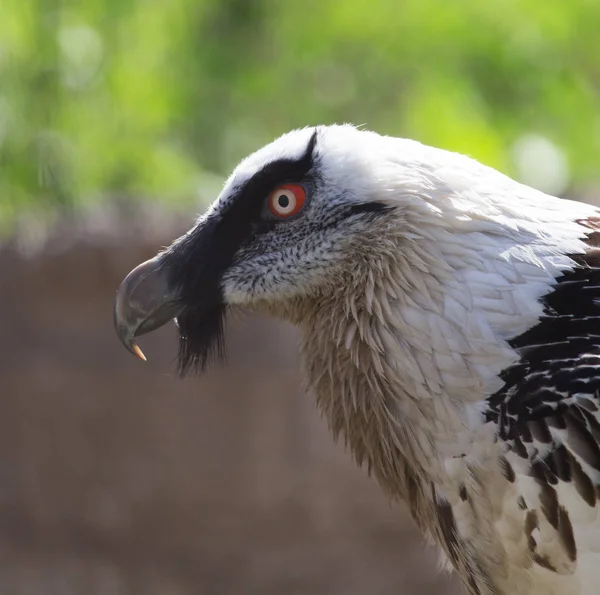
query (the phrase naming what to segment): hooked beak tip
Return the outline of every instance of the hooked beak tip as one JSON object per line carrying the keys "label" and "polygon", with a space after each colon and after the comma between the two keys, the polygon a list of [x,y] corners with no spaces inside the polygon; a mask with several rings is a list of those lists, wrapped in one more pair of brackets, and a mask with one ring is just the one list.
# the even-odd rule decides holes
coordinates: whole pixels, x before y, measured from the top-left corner
{"label": "hooked beak tip", "polygon": [[160,255],[139,265],[128,274],[121,284],[115,297],[113,316],[115,329],[121,342],[130,352],[143,361],[147,361],[145,356],[135,341],[136,337],[154,330],[162,326],[181,312],[182,306],[179,301],[177,288],[173,288],[170,282],[169,277],[160,257]]}
{"label": "hooked beak tip", "polygon": [[132,343],[132,350],[135,355],[144,362],[148,360],[147,359],[140,348],[136,343]]}
{"label": "hooked beak tip", "polygon": [[115,311],[115,325],[118,337],[127,350],[143,361],[148,361],[141,349],[135,341],[135,332],[137,329],[126,326],[117,322],[117,317]]}

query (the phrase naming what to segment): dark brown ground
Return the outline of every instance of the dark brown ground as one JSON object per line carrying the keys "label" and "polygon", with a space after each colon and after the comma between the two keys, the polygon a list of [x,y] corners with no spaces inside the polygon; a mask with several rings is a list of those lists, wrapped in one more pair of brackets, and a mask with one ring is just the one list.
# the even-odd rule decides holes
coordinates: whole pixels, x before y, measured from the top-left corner
{"label": "dark brown ground", "polygon": [[173,376],[174,328],[163,329],[141,343],[150,362],[138,362],[121,347],[112,329],[112,299],[121,278],[135,265],[175,235],[159,228],[145,234],[144,247],[118,240],[109,233],[92,233],[68,247],[51,241],[36,257],[19,256],[8,246],[0,250],[0,595],[227,595],[232,594],[281,595],[408,595],[459,594],[456,583],[436,571],[437,552],[426,547],[401,507],[388,504],[375,485],[332,440],[310,397],[301,393],[294,329],[256,318],[234,325],[229,334],[230,362],[202,379],[181,381]]}

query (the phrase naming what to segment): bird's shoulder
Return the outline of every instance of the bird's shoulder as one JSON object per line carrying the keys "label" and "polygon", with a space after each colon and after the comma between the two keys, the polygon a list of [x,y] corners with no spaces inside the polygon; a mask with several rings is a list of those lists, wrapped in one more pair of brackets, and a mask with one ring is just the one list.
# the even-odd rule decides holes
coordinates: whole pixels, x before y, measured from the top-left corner
{"label": "bird's shoulder", "polygon": [[[503,387],[487,399],[486,419],[498,425],[498,438],[508,442],[512,452],[537,464],[548,454],[563,447],[580,459],[589,475],[595,476],[592,470],[600,473],[600,241],[595,242],[590,237],[590,250],[584,255],[571,255],[578,266],[559,275],[551,291],[542,297],[543,313],[536,325],[509,341],[510,345],[519,354],[520,360],[501,373]],[[552,462],[543,460],[543,467],[552,472]]]}
{"label": "bird's shoulder", "polygon": [[[581,223],[589,227],[588,253],[571,256],[578,265],[559,276],[551,291],[542,298],[544,311],[537,324],[509,342],[521,359],[502,373],[503,387],[486,400],[485,420],[494,426],[498,442],[506,446],[506,456],[502,461],[504,478],[510,482],[517,507],[503,509],[505,515],[519,521],[534,573],[551,582],[567,580],[560,588],[569,593],[591,594],[600,576],[600,235],[600,219]],[[509,523],[505,517],[500,523]]]}

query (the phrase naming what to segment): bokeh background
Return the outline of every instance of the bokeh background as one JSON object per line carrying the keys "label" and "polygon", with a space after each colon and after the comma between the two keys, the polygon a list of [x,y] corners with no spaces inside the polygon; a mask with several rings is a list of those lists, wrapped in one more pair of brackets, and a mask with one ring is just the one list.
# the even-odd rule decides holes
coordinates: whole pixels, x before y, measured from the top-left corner
{"label": "bokeh background", "polygon": [[388,134],[406,136],[470,155],[546,192],[592,202],[600,197],[600,1],[591,0],[167,0],[1,0],[0,15],[0,595],[393,594],[459,594],[455,580],[436,572],[437,554],[423,543],[399,504],[391,504],[331,439],[309,396],[301,393],[295,330],[264,319],[239,320],[229,328],[229,367],[212,370],[206,378],[181,381],[174,376],[175,335],[170,327],[142,342],[150,361],[144,365],[127,354],[112,332],[112,301],[117,284],[132,267],[177,236],[216,195],[224,177],[240,158],[292,127],[348,121]]}

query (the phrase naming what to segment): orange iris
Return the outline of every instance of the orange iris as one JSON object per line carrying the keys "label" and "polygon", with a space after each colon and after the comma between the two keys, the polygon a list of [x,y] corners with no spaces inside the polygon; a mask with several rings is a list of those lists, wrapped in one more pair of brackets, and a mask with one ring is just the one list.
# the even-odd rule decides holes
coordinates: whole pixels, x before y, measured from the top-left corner
{"label": "orange iris", "polygon": [[298,213],[302,208],[306,200],[306,191],[301,185],[295,184],[285,184],[278,187],[269,195],[268,204],[270,212],[275,216],[279,218],[288,218]]}

